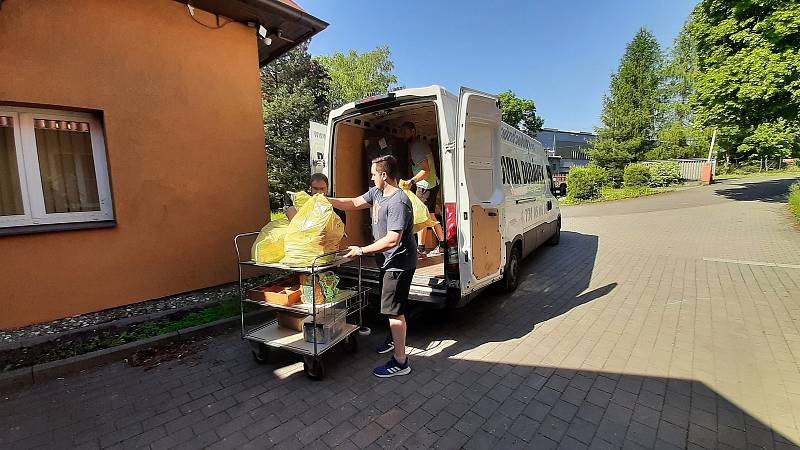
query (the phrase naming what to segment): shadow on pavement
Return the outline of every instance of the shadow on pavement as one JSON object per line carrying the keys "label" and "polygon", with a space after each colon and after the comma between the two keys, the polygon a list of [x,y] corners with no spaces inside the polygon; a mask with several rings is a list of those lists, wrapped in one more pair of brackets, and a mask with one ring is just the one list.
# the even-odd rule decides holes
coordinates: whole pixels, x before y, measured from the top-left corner
{"label": "shadow on pavement", "polygon": [[[558,448],[796,448],[787,437],[700,381],[516,363],[513,356],[524,338],[544,322],[609,294],[618,286],[614,282],[589,290],[599,245],[597,236],[563,231],[560,246],[540,248],[523,266],[524,278],[517,292],[507,297],[490,292],[445,318],[433,316],[412,324],[408,345],[420,350],[411,352],[412,375],[378,380],[370,371],[388,358],[373,351],[386,332],[382,329],[362,339],[360,352],[350,356],[338,347],[326,354],[327,378],[315,382],[306,378],[298,361],[290,357],[265,366],[252,362],[249,346],[233,335],[218,339],[208,351],[208,356],[200,355],[190,364],[175,360],[148,372],[119,366],[104,369],[87,381],[86,374],[40,386],[0,401],[0,413],[5,425],[0,437],[0,448],[63,448],[83,444],[101,446],[160,439],[151,448],[171,439],[184,448],[202,448],[207,446],[269,448],[326,448],[341,445],[353,448]],[[132,414],[135,420],[136,429],[123,428]],[[166,416],[164,426],[152,420]]]}
{"label": "shadow on pavement", "polygon": [[716,190],[714,194],[733,200],[743,201],[780,202],[785,202],[787,197],[789,186],[800,179],[800,178],[787,178],[774,180],[754,181],[735,185]]}

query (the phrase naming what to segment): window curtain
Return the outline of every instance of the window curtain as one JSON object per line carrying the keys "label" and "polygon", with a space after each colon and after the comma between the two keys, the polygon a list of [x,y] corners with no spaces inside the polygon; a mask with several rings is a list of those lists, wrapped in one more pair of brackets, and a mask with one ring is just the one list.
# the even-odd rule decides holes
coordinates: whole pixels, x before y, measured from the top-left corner
{"label": "window curtain", "polygon": [[24,213],[22,198],[20,187],[20,179],[17,162],[15,141],[14,136],[14,123],[11,117],[0,116],[0,216],[20,215]]}
{"label": "window curtain", "polygon": [[99,198],[91,144],[89,124],[81,122],[34,119],[34,128],[46,213],[59,213],[93,211],[100,211]]}

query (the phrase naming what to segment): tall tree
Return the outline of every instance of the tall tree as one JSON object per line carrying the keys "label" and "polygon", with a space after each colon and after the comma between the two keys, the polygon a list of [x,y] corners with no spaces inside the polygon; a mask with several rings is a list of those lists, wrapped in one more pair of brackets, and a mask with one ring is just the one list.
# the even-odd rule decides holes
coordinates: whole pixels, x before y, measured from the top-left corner
{"label": "tall tree", "polygon": [[694,91],[694,80],[697,68],[697,57],[696,44],[688,30],[688,21],[676,37],[659,73],[658,101],[656,115],[656,146],[646,154],[646,159],[661,159],[680,158],[700,156],[708,149],[709,131],[695,124],[689,103],[691,95]]}
{"label": "tall tree", "polygon": [[327,56],[315,57],[326,69],[331,78],[330,102],[333,107],[337,107],[345,103],[373,95],[389,92],[398,81],[397,77],[393,74],[394,64],[390,57],[392,53],[387,45],[360,54],[354,50],[350,50],[346,55],[340,52]]}
{"label": "tall tree", "polygon": [[498,94],[502,108],[502,120],[529,135],[535,137],[536,133],[541,130],[544,124],[544,119],[536,114],[536,109],[534,101],[529,99],[519,98],[510,90]]}
{"label": "tall tree", "polygon": [[323,66],[308,54],[308,42],[300,45],[285,55],[261,69],[263,119],[265,134],[265,144],[268,161],[268,177],[270,184],[270,204],[273,209],[281,205],[284,192],[301,190],[307,187],[310,168],[308,134],[309,120],[324,121],[330,107],[329,100],[330,80]]}
{"label": "tall tree", "polygon": [[690,103],[698,122],[707,127],[717,127],[720,131],[720,141],[728,156],[736,160],[775,158],[792,154],[800,157],[800,37],[800,3],[793,1],[765,0],[702,0],[692,12],[689,29],[697,44],[698,68]]}
{"label": "tall tree", "polygon": [[600,166],[612,169],[620,173],[627,163],[642,159],[655,138],[655,123],[658,98],[659,73],[662,57],[660,46],[651,32],[642,27],[627,46],[616,73],[612,74],[608,95],[604,97],[601,118],[603,126],[597,129],[598,138],[588,152],[591,158]]}

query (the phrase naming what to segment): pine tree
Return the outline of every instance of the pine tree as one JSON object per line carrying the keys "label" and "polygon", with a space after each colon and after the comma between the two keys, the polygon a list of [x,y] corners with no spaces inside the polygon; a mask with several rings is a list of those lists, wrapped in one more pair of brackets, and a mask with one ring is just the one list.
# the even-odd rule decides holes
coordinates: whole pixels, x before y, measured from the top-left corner
{"label": "pine tree", "polygon": [[621,178],[621,172],[626,164],[641,159],[650,148],[655,137],[655,123],[658,98],[659,73],[662,57],[660,46],[651,32],[642,27],[627,46],[616,73],[612,74],[608,96],[604,97],[601,118],[603,126],[597,129],[598,139],[589,151],[589,156],[599,165],[612,170],[612,178]]}

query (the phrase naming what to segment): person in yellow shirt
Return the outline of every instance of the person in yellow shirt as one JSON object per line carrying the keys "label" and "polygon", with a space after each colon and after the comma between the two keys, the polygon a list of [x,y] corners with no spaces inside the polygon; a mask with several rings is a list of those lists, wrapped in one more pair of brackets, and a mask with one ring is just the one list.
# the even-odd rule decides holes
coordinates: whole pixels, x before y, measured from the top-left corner
{"label": "person in yellow shirt", "polygon": [[[411,189],[415,184],[416,188],[415,195],[426,205],[431,219],[437,221],[434,214],[440,186],[439,179],[436,172],[433,154],[429,146],[417,136],[415,124],[411,122],[405,122],[399,128],[400,136],[408,145],[409,159],[411,163],[411,172],[414,176],[409,180],[401,180],[401,187]],[[443,233],[441,225],[437,224],[434,229],[439,245],[426,256],[432,257],[443,254]],[[424,228],[418,232],[418,254],[425,255],[425,240],[428,229]]]}

